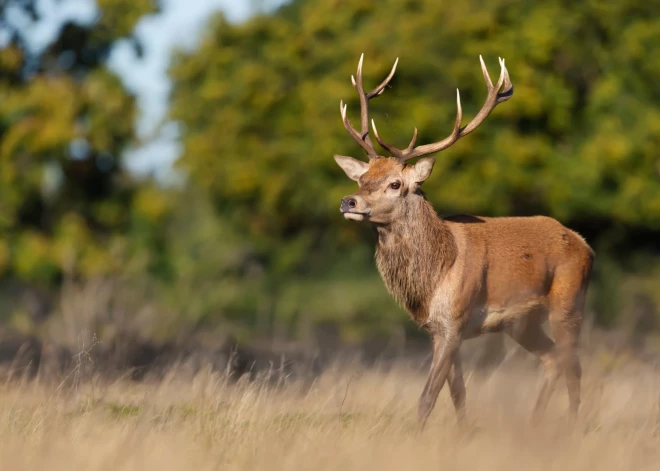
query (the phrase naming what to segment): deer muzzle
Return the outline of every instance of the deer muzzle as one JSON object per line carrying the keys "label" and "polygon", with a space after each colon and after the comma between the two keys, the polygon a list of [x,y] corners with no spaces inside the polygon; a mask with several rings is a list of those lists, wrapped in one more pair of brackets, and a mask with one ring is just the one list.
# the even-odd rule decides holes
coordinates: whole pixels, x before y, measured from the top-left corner
{"label": "deer muzzle", "polygon": [[346,219],[357,220],[363,220],[370,213],[362,207],[363,205],[357,197],[353,196],[348,196],[341,199],[340,212],[343,214]]}

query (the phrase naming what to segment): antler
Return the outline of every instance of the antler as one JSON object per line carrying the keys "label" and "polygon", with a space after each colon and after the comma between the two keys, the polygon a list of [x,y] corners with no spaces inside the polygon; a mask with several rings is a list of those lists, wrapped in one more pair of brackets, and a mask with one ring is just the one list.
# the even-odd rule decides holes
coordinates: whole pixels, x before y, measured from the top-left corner
{"label": "antler", "polygon": [[369,136],[369,126],[368,103],[371,98],[381,95],[388,84],[394,75],[398,62],[397,58],[389,74],[378,86],[368,93],[364,92],[362,80],[362,69],[364,54],[362,54],[360,58],[357,70],[357,80],[353,75],[351,78],[353,85],[356,89],[360,98],[361,116],[361,132],[359,133],[350,123],[347,117],[346,111],[347,107],[342,100],[340,103],[340,111],[345,128],[351,137],[367,152],[369,159],[376,158],[378,154]]}
{"label": "antler", "polygon": [[[379,135],[373,120],[372,125],[376,139],[381,146],[402,162],[416,157],[433,153],[446,149],[458,140],[475,130],[498,104],[508,100],[513,94],[513,86],[504,63],[504,59],[500,58],[501,72],[496,86],[493,85],[482,57],[480,56],[481,67],[488,90],[488,94],[484,104],[479,112],[468,125],[461,127],[462,111],[459,92],[457,88],[457,115],[452,133],[445,139],[435,143],[414,147],[417,137],[417,129],[415,128],[411,142],[406,149],[401,150],[383,141]],[[504,84],[504,91],[499,91]]]}

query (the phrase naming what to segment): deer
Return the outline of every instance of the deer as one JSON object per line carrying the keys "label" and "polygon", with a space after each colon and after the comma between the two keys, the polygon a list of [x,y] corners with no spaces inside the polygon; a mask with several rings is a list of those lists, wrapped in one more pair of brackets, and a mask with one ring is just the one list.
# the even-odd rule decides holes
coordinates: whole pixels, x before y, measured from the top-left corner
{"label": "deer", "polygon": [[[580,332],[588,286],[595,254],[582,236],[548,216],[487,217],[469,215],[439,216],[420,188],[432,173],[435,157],[422,157],[413,164],[409,160],[445,150],[481,125],[497,105],[512,98],[513,87],[503,58],[499,59],[501,73],[494,86],[481,55],[480,62],[488,94],[481,109],[467,125],[463,126],[460,93],[457,88],[457,114],[451,134],[439,142],[416,146],[418,132],[416,127],[407,149],[399,149],[381,139],[373,119],[371,125],[376,142],[391,155],[383,156],[376,151],[369,132],[369,101],[382,94],[394,75],[398,62],[398,57],[388,76],[373,90],[366,92],[363,87],[363,53],[351,82],[359,95],[361,131],[356,130],[348,120],[346,103],[340,102],[341,117],[346,131],[367,154],[368,162],[348,156],[334,155],[335,161],[348,177],[359,185],[356,192],[341,199],[340,210],[345,219],[372,223],[376,238],[375,261],[387,290],[418,326],[428,333],[432,341],[432,359],[427,379],[418,402],[418,424],[422,430],[446,381],[459,424],[465,422],[466,391],[459,351],[462,342],[485,334],[504,333],[539,359],[545,373],[532,414],[534,424],[541,420],[560,376],[564,374],[568,393],[570,423],[576,419],[580,403],[581,366],[578,353]],[[548,323],[553,339],[542,328]]]}

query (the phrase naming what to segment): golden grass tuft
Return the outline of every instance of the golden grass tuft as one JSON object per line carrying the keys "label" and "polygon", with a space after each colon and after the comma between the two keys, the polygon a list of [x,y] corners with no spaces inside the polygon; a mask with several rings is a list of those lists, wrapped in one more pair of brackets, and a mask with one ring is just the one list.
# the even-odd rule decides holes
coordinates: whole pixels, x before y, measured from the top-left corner
{"label": "golden grass tuft", "polygon": [[387,371],[363,370],[356,366],[337,367],[325,372],[310,388],[294,382],[274,389],[261,382],[231,384],[221,377],[208,373],[198,374],[193,381],[184,381],[174,372],[159,384],[117,382],[106,386],[93,381],[68,391],[41,384],[6,384],[0,388],[0,461],[2,469],[95,470],[299,470],[398,470],[427,469],[586,470],[656,469],[660,460],[660,378],[651,367],[601,369],[596,358],[584,361],[583,402],[579,422],[571,432],[565,428],[567,397],[562,383],[553,399],[544,424],[533,428],[530,417],[542,374],[525,366],[508,365],[487,376],[467,373],[469,426],[457,427],[446,387],[442,392],[425,432],[417,434],[415,417],[417,400],[425,379],[425,372],[402,363]]}

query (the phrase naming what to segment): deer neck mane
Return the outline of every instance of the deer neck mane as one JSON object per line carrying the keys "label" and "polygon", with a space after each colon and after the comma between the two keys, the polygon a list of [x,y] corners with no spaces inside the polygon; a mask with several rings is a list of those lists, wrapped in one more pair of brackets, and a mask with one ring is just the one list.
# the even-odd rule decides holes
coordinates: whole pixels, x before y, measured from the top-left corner
{"label": "deer neck mane", "polygon": [[431,204],[424,197],[420,191],[406,198],[404,216],[395,222],[385,225],[375,225],[378,238],[376,253],[376,263],[387,288],[398,303],[407,310],[414,320],[421,324],[426,321],[430,301],[436,286],[455,261],[457,252],[455,240],[449,228],[438,216]]}

